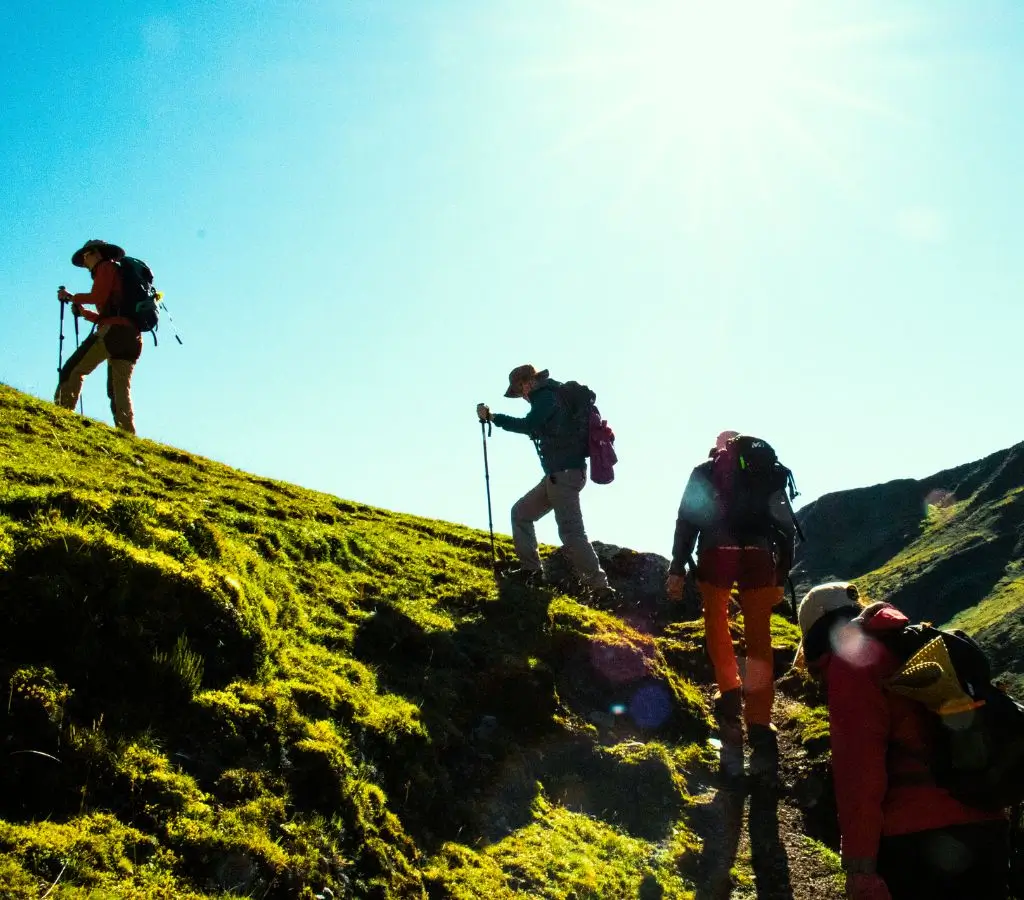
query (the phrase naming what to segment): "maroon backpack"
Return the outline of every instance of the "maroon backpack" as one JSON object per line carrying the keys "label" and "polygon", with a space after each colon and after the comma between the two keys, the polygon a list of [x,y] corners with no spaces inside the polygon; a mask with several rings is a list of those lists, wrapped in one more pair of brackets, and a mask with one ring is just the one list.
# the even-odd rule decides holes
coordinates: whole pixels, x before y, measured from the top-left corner
{"label": "maroon backpack", "polygon": [[601,416],[597,408],[592,406],[589,421],[589,439],[590,477],[592,481],[598,484],[607,484],[612,482],[614,478],[614,466],[617,461],[617,455],[613,446],[615,438],[614,432],[608,424]]}

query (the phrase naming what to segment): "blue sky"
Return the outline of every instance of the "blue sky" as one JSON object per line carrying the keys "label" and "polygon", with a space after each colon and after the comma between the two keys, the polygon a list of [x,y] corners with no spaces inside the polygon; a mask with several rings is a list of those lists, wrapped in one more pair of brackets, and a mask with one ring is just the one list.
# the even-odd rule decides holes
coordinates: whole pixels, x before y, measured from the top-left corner
{"label": "blue sky", "polygon": [[[185,344],[148,342],[133,384],[140,434],[255,472],[372,504],[487,528],[477,401],[504,412],[524,413],[524,402],[501,399],[509,368],[527,361],[592,385],[619,438],[617,482],[587,488],[582,499],[591,537],[667,554],[682,484],[720,430],[731,427],[768,438],[795,473],[805,501],[830,491],[932,473],[1018,442],[1022,287],[1024,8],[1017,0],[887,2],[512,0],[487,2],[277,2],[40,4],[8,0],[0,29],[4,251],[0,256],[0,380],[40,397],[52,397],[57,359],[57,284],[86,291],[89,277],[68,260],[86,238],[103,237],[150,262]],[[489,447],[496,526],[507,533],[507,507],[540,477],[529,441],[496,430]],[[110,421],[99,372],[85,382],[85,414]],[[544,520],[539,535],[555,541],[554,522]]]}

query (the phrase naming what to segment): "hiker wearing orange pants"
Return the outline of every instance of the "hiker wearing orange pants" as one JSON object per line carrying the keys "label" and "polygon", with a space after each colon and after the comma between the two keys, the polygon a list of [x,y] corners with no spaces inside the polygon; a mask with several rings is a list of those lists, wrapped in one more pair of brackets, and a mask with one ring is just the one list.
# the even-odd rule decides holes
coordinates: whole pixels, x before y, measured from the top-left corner
{"label": "hiker wearing orange pants", "polygon": [[[774,783],[778,764],[777,736],[770,717],[775,690],[770,625],[771,609],[783,599],[783,586],[791,562],[795,526],[786,488],[791,482],[788,472],[765,442],[723,431],[707,461],[695,468],[686,486],[677,519],[667,590],[670,599],[682,599],[686,563],[693,565],[702,603],[706,645],[714,670],[717,689],[714,712],[720,728],[720,773],[728,782],[744,775],[744,722],[751,750],[750,775]],[[729,627],[730,602],[735,587],[742,613],[746,650],[742,676]],[[693,563],[693,552],[699,538],[698,562]]]}
{"label": "hiker wearing orange pants", "polygon": [[[774,693],[773,658],[770,629],[771,610],[783,599],[783,587],[775,585],[774,564],[770,552],[759,548],[719,547],[703,554],[697,572],[699,592],[702,598],[707,650],[711,659],[719,692],[723,694],[742,688],[743,700],[743,718],[748,726],[769,726]],[[737,584],[739,605],[743,614],[746,670],[742,681],[729,627],[729,608],[733,584]],[[734,571],[737,577],[730,580]]]}

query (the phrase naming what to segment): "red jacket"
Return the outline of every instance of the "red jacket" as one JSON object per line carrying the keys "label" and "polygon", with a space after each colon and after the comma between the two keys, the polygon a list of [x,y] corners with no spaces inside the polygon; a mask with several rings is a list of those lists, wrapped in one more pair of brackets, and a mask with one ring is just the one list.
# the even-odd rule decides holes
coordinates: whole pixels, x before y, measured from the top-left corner
{"label": "red jacket", "polygon": [[80,293],[72,296],[72,302],[77,305],[91,305],[97,308],[96,314],[86,309],[81,310],[82,317],[101,326],[119,324],[134,326],[131,320],[115,314],[122,295],[122,283],[120,270],[115,263],[109,260],[101,260],[92,270],[93,283],[92,290],[88,293]]}
{"label": "red jacket", "polygon": [[836,650],[821,662],[827,686],[832,753],[832,763],[844,860],[877,858],[880,836],[899,835],[954,825],[1002,818],[1002,814],[987,812],[964,806],[931,780],[927,762],[930,757],[927,712],[922,704],[883,690],[882,681],[896,672],[902,661],[871,635],[901,629],[909,621],[897,608],[882,604],[864,613],[864,627],[843,632]]}

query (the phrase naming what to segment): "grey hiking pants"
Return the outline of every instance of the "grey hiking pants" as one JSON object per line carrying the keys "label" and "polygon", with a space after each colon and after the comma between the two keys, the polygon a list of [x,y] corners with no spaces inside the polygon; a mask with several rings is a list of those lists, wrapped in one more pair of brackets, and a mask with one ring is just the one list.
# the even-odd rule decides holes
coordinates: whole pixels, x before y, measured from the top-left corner
{"label": "grey hiking pants", "polygon": [[603,588],[608,586],[607,576],[601,568],[598,558],[586,535],[580,504],[580,493],[587,482],[585,470],[570,469],[548,475],[514,504],[511,511],[512,534],[516,551],[522,565],[526,569],[538,571],[542,569],[534,523],[550,512],[554,512],[560,538],[579,578],[588,588]]}

